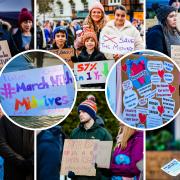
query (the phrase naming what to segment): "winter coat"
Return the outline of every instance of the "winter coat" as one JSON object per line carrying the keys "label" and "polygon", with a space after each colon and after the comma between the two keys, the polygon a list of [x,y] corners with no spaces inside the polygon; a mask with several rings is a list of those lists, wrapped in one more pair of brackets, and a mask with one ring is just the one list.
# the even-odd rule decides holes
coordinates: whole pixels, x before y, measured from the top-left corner
{"label": "winter coat", "polygon": [[166,46],[165,37],[163,33],[162,27],[160,25],[156,25],[149,29],[147,33],[146,34],[146,48],[149,49],[155,50],[163,53],[167,55],[168,55],[167,47]]}
{"label": "winter coat", "polygon": [[33,172],[34,168],[33,166],[33,162],[34,156],[33,158],[34,146],[34,135],[33,131],[26,130],[15,125],[4,116],[0,119],[0,154],[4,159],[4,180],[30,180],[34,179],[34,175]]}
{"label": "winter coat", "polygon": [[90,55],[88,54],[85,47],[84,46],[79,56],[78,57],[74,56],[72,57],[72,61],[75,62],[90,62],[97,61],[106,60],[106,58],[103,53],[102,53],[97,49],[95,49],[93,53]]}
{"label": "winter coat", "polygon": [[[91,128],[87,130],[84,128],[83,124],[80,124],[79,127],[73,130],[70,136],[71,139],[97,139],[101,141],[112,141],[112,137],[108,131],[104,128],[99,125],[95,122]],[[76,176],[71,178],[74,180],[95,180],[99,179],[103,180],[106,179],[104,180],[110,179],[104,175],[104,171],[105,172],[108,170],[106,169],[97,168],[96,171],[96,176]]]}
{"label": "winter coat", "polygon": [[[21,46],[23,46],[22,36],[22,32],[19,28],[16,33],[13,35],[13,39],[15,43],[17,48],[19,51],[20,52],[26,51],[25,50],[25,48]],[[34,30],[35,29],[31,28],[31,41],[29,47],[29,49],[34,49]]]}
{"label": "winter coat", "polygon": [[[115,20],[111,20],[111,22],[110,20],[102,30],[100,36],[105,35],[103,34],[112,35],[123,37],[121,36],[125,35],[123,36],[129,36],[133,38],[134,38],[135,42],[134,40],[134,50],[140,50],[144,48],[144,46],[142,38],[140,35],[140,33],[130,22],[126,20],[124,25],[125,26],[120,29],[118,29],[115,25]],[[113,54],[110,54],[108,53],[104,55],[107,57],[105,58],[109,59],[113,59]]]}
{"label": "winter coat", "polygon": [[7,40],[7,44],[8,43],[11,54],[11,56],[17,55],[16,54],[20,51],[18,51],[14,42],[11,34],[8,30],[8,27],[7,26],[2,24],[1,26],[0,24],[0,41]]}
{"label": "winter coat", "polygon": [[139,131],[136,131],[130,138],[127,143],[127,147],[123,150],[122,151],[120,147],[116,147],[115,151],[114,151],[112,159],[110,169],[111,167],[112,177],[115,176],[132,177],[136,176],[138,180],[140,175],[140,171],[138,169],[136,165],[137,162],[143,159],[143,132]]}
{"label": "winter coat", "polygon": [[37,179],[40,180],[59,180],[60,175],[60,171],[62,155],[64,142],[65,136],[61,129],[61,127],[57,126],[56,126],[52,128],[41,132],[37,137]]}

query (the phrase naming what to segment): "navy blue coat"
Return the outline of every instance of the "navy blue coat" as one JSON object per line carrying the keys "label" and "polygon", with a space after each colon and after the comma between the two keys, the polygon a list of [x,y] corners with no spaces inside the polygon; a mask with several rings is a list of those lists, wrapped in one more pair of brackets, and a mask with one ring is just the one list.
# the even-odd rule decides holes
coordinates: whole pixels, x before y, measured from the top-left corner
{"label": "navy blue coat", "polygon": [[65,136],[60,127],[58,126],[56,126],[52,128],[41,132],[37,137],[37,179],[40,180],[59,180],[60,178],[60,171],[62,155],[64,142]]}
{"label": "navy blue coat", "polygon": [[149,49],[155,50],[163,53],[167,55],[168,55],[167,47],[166,46],[165,37],[163,33],[162,27],[160,25],[156,25],[149,29],[147,33],[146,34],[146,48]]}

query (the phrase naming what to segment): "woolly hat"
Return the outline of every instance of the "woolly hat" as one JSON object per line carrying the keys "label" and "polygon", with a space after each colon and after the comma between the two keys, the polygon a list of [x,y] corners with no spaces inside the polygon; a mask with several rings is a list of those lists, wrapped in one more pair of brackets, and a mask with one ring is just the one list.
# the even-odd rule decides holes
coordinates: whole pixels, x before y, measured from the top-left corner
{"label": "woolly hat", "polygon": [[89,12],[93,11],[91,10],[98,8],[96,9],[100,9],[104,14],[104,9],[103,5],[99,2],[98,1],[94,3],[93,4],[89,9]]}
{"label": "woolly hat", "polygon": [[96,107],[95,97],[91,95],[92,96],[88,96],[87,99],[78,106],[78,112],[81,110],[86,112],[87,113],[95,120],[96,119],[97,105]]}
{"label": "woolly hat", "polygon": [[172,7],[173,6],[162,5],[160,6],[159,7],[156,11],[157,17],[157,18],[161,24],[164,24],[167,17],[171,12],[176,11],[176,8]]}
{"label": "woolly hat", "polygon": [[19,26],[22,22],[29,20],[33,22],[33,17],[31,13],[29,12],[27,8],[22,8],[20,14],[19,12],[18,22]]}
{"label": "woolly hat", "polygon": [[85,45],[85,43],[86,39],[91,38],[93,38],[95,42],[95,47],[99,46],[98,45],[98,42],[97,37],[95,32],[91,31],[86,31],[85,33],[84,31],[83,38],[83,45]]}
{"label": "woolly hat", "polygon": [[[170,0],[169,3],[170,7],[174,1],[175,3],[176,1],[176,0]],[[179,0],[177,1],[180,2]]]}
{"label": "woolly hat", "polygon": [[55,28],[53,32],[53,39],[55,39],[55,35],[60,32],[64,32],[66,35],[66,41],[68,38],[66,27],[62,26],[59,26]]}

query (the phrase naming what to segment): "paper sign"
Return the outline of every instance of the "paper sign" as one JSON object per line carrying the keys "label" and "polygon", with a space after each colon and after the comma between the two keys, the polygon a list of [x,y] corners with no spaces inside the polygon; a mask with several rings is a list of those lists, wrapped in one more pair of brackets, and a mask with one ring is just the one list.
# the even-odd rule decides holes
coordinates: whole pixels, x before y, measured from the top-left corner
{"label": "paper sign", "polygon": [[162,99],[162,103],[165,109],[170,111],[174,111],[175,106],[175,102],[174,99],[170,98],[163,97]]}
{"label": "paper sign", "polygon": [[156,89],[152,90],[154,91],[150,91],[144,95],[144,98],[150,99],[148,98],[154,98],[156,93]]}
{"label": "paper sign", "polygon": [[164,61],[164,69],[169,72],[172,72],[174,68],[174,64],[170,63],[171,62]]}
{"label": "paper sign", "polygon": [[165,109],[163,115],[162,113],[162,118],[166,121],[167,121],[173,118],[174,116],[174,112],[173,111],[169,111]]}
{"label": "paper sign", "polygon": [[10,49],[9,48],[8,44],[6,40],[2,41],[0,41],[0,70],[2,68],[11,57]]}
{"label": "paper sign", "polygon": [[[180,45],[171,45],[171,57],[178,65],[180,68]],[[180,27],[180,24],[179,25]]]}
{"label": "paper sign", "polygon": [[139,105],[141,106],[145,106],[147,103],[147,99],[143,98],[140,98],[139,101]]}
{"label": "paper sign", "polygon": [[135,108],[137,106],[138,102],[138,97],[136,92],[132,90],[133,91],[129,91],[125,92],[125,93],[123,97],[123,101],[125,108],[130,109]]}
{"label": "paper sign", "polygon": [[170,73],[165,73],[164,75],[164,79],[166,83],[170,83],[169,84],[173,82],[174,78],[174,75]]}
{"label": "paper sign", "polygon": [[149,99],[148,102],[148,106],[149,114],[158,115],[159,115],[158,108],[158,107],[160,104],[158,100],[154,99]]}
{"label": "paper sign", "polygon": [[97,150],[95,150],[96,152],[96,159],[97,167],[101,168],[105,168],[109,169],[110,166],[111,154],[113,142],[111,141],[101,141],[96,144],[98,144],[97,146]]}
{"label": "paper sign", "polygon": [[71,171],[75,173],[75,175],[95,176],[96,174],[95,163],[95,159],[94,152],[96,144],[99,141],[97,140],[93,140],[75,139],[76,140],[65,139],[65,143],[64,144],[62,160],[61,165],[61,169],[60,174],[63,175],[68,175],[68,172]]}
{"label": "paper sign", "polygon": [[130,37],[131,36],[122,35],[121,37],[114,35],[102,34],[100,37],[100,51],[104,53],[119,54],[125,54],[134,50],[134,38]]}
{"label": "paper sign", "polygon": [[128,81],[124,81],[122,84],[123,90],[124,91],[132,90],[133,86],[132,82],[130,80],[126,80]]}
{"label": "paper sign", "polygon": [[71,57],[74,56],[74,48],[66,48],[62,49],[50,50],[52,52],[56,54],[62,58],[69,64],[72,69],[73,67],[73,62],[71,61]]}
{"label": "paper sign", "polygon": [[178,176],[180,173],[180,162],[178,160],[174,159],[173,160],[163,166],[161,169],[168,174],[172,176]]}
{"label": "paper sign", "polygon": [[6,113],[11,116],[35,116],[50,115],[48,110],[67,108],[67,109],[71,108],[74,98],[75,93],[74,86],[73,78],[71,73],[66,65],[56,65],[58,66],[53,66],[41,68],[19,71],[7,73],[3,73],[0,78],[0,94],[3,98],[2,102],[2,106]]}
{"label": "paper sign", "polygon": [[154,85],[156,85],[160,83],[161,82],[161,78],[158,76],[160,75],[154,74],[151,76],[151,83]]}
{"label": "paper sign", "polygon": [[149,85],[145,85],[144,87],[138,89],[138,92],[140,96],[144,96],[149,93],[151,92],[152,88],[152,84],[147,84]]}
{"label": "paper sign", "polygon": [[105,83],[107,76],[111,68],[114,63],[114,60],[107,60],[103,61],[96,61],[90,62],[74,63],[74,74],[76,78],[78,84],[92,84],[101,83]]}
{"label": "paper sign", "polygon": [[169,89],[169,85],[166,83],[161,83],[157,85],[157,91],[156,92],[157,98],[168,97],[172,97],[172,95]]}
{"label": "paper sign", "polygon": [[163,68],[163,63],[160,61],[148,61],[147,66],[148,70],[151,72],[158,72],[158,70],[162,70]]}
{"label": "paper sign", "polygon": [[147,116],[146,127],[149,128],[153,128],[163,125],[163,121],[161,116],[155,115],[149,115]]}
{"label": "paper sign", "polygon": [[134,125],[138,123],[139,123],[139,118],[138,118],[136,109],[124,109],[123,116],[124,123],[125,122],[128,124]]}

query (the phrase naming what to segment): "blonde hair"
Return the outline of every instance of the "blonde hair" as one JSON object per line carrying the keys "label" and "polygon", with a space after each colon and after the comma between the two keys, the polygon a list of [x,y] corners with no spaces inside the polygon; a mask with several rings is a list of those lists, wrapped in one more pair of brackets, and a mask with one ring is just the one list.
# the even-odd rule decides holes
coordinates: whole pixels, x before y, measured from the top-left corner
{"label": "blonde hair", "polygon": [[92,29],[96,32],[94,33],[98,33],[100,29],[102,29],[106,24],[108,20],[106,15],[102,12],[102,17],[98,23],[99,24],[94,23],[93,19],[91,17],[91,13],[90,11],[87,17],[86,17],[83,23],[83,25],[88,25],[89,27],[88,28]]}
{"label": "blonde hair", "polygon": [[122,138],[120,142],[118,142],[117,146],[121,148],[122,150],[126,149],[127,145],[127,143],[130,137],[134,134],[136,130],[133,129],[126,126],[124,126],[123,131],[121,127],[118,133],[118,135],[122,133]]}

